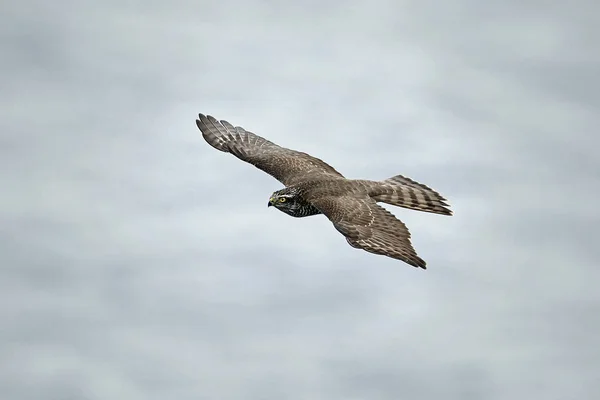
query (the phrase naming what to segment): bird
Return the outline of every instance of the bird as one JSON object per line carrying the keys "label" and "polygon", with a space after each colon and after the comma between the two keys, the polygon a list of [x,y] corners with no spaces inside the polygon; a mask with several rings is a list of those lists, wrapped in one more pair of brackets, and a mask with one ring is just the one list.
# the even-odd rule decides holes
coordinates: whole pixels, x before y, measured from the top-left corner
{"label": "bird", "polygon": [[235,126],[224,120],[218,120],[210,115],[198,114],[196,124],[206,142],[219,151],[231,154],[241,160],[253,165],[281,182],[285,187],[272,193],[268,201],[268,207],[273,207],[293,217],[299,218],[322,214],[331,221],[335,229],[343,235],[350,246],[375,254],[397,259],[417,268],[426,269],[426,261],[418,256],[411,242],[411,235],[405,224],[380,205],[379,202],[414,210],[449,216],[453,214],[445,198],[431,188],[399,174],[381,181],[358,179],[348,179],[327,163],[306,153],[282,147],[239,126]]}

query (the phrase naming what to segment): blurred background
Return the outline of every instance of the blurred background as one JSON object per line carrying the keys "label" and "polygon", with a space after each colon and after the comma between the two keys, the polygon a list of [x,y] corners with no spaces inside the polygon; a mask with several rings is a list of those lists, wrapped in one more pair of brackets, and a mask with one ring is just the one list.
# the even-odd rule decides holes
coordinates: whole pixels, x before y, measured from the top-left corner
{"label": "blurred background", "polygon": [[[544,2],[451,0],[339,1],[45,1],[28,0],[0,4],[0,380],[2,400],[57,399],[274,399],[592,399],[600,390],[600,254],[598,236],[600,94],[599,7],[594,1]],[[283,186],[266,174],[206,145],[194,123],[198,112],[214,115],[285,146],[321,157],[349,178],[384,179],[400,173],[434,188],[447,198],[456,214],[451,218],[388,207],[410,227],[415,248],[428,263],[428,271],[416,270],[398,261],[352,249],[323,215],[298,220],[266,207],[268,196]]]}

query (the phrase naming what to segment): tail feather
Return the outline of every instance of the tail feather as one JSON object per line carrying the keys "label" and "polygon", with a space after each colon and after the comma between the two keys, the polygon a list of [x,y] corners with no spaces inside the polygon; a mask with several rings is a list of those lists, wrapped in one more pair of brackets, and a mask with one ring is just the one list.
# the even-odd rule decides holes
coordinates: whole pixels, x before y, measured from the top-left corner
{"label": "tail feather", "polygon": [[401,175],[398,175],[379,182],[380,184],[373,192],[371,196],[375,201],[382,202],[392,205],[406,208],[421,211],[445,215],[453,215],[450,209],[446,199],[437,192],[425,185],[412,180]]}

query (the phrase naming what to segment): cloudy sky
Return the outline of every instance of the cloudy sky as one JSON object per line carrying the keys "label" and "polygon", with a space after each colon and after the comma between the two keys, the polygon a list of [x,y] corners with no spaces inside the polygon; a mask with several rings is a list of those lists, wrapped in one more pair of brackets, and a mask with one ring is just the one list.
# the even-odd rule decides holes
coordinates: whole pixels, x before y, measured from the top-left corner
{"label": "cloudy sky", "polygon": [[[28,0],[0,5],[0,180],[2,187],[0,199],[0,398],[9,400],[186,399],[329,400],[364,399],[590,399],[600,391],[600,253],[598,244],[600,160],[599,6],[591,0],[570,2],[449,0],[309,1],[120,1]],[[388,207],[410,227],[417,251],[428,263],[428,271],[417,270],[395,260],[352,249],[323,215],[297,220],[266,206],[269,193],[282,187],[275,179],[205,144],[193,121],[199,112],[225,119],[282,145],[320,156],[350,178],[383,179],[400,173],[431,186],[448,198],[456,215],[451,218]]]}

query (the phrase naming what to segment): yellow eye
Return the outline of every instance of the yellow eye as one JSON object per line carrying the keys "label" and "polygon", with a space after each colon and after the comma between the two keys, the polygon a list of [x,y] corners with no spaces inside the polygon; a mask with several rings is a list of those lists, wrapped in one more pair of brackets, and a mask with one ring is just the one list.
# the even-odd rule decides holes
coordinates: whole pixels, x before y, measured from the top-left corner
{"label": "yellow eye", "polygon": [[280,203],[286,202],[287,199],[284,197],[280,197],[279,200]]}

